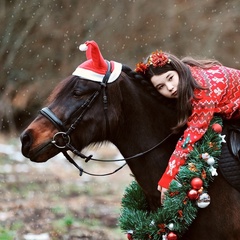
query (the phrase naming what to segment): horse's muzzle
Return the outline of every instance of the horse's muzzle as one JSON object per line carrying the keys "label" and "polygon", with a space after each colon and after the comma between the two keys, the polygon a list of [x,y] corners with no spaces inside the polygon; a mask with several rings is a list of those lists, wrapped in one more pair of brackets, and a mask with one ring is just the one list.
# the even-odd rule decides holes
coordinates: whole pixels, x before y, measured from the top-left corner
{"label": "horse's muzzle", "polygon": [[20,138],[22,145],[22,153],[25,157],[30,158],[30,153],[29,155],[31,147],[31,146],[33,142],[33,137],[30,130],[28,130],[24,131],[20,136]]}

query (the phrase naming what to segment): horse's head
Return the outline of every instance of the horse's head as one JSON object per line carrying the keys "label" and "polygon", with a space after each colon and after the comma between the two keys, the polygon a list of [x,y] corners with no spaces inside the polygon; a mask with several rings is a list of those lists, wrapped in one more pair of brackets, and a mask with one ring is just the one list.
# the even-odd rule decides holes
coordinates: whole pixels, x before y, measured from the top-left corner
{"label": "horse's head", "polygon": [[33,161],[40,162],[45,161],[59,153],[62,149],[67,150],[67,146],[70,142],[81,149],[91,143],[107,140],[107,135],[110,128],[110,121],[112,129],[114,122],[113,118],[117,119],[113,108],[112,110],[107,97],[107,84],[113,83],[120,76],[122,65],[113,61],[109,62],[104,60],[95,42],[86,42],[87,50],[87,56],[88,60],[80,65],[71,76],[60,82],[48,99],[48,107],[42,109],[37,117],[27,128],[21,135],[22,147],[22,153]]}
{"label": "horse's head", "polygon": [[[48,101],[49,104],[48,108],[42,109],[39,115],[26,129],[21,136],[22,144],[22,151],[24,155],[34,161],[40,162],[45,161],[58,153],[65,144],[69,141],[71,136],[71,142],[80,145],[85,142],[85,144],[92,142],[102,140],[106,134],[106,125],[104,117],[103,105],[103,101],[94,101],[100,97],[101,88],[100,84],[90,81],[84,80],[78,77],[71,76],[60,83],[52,93]],[[61,133],[56,136],[54,135],[60,132],[66,132],[70,129],[74,129],[69,134],[70,136],[65,136]],[[53,143],[54,140],[60,148],[56,147]],[[100,135],[99,129],[103,129]],[[77,120],[78,124],[73,125]],[[82,130],[87,129],[87,132]],[[79,122],[77,119],[80,117]]]}

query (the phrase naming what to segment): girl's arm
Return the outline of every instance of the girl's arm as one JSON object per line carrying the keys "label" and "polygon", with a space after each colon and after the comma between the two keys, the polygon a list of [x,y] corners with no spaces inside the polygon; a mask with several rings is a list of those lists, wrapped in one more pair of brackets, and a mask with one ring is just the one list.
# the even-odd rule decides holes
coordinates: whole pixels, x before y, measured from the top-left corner
{"label": "girl's arm", "polygon": [[201,138],[205,133],[209,125],[212,118],[213,118],[215,106],[214,101],[211,100],[209,101],[202,99],[193,104],[193,109],[192,114],[189,118],[187,125],[187,129],[184,132],[183,136],[179,140],[171,157],[168,164],[167,168],[158,183],[162,187],[169,188],[170,183],[175,177],[178,172],[180,167],[184,164],[188,155],[191,151],[193,149],[194,143],[201,139]]}

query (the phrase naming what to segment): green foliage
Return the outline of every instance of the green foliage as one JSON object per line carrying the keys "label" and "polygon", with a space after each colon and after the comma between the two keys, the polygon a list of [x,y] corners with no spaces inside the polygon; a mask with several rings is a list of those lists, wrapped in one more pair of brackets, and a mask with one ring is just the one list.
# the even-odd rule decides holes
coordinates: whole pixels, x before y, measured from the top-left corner
{"label": "green foliage", "polygon": [[137,210],[141,210],[143,209],[147,210],[147,204],[145,200],[145,196],[143,192],[141,191],[139,191],[139,186],[133,182],[130,186],[126,188],[124,197],[122,199],[122,204],[128,206]]}
{"label": "green foliage", "polygon": [[15,232],[13,231],[7,230],[9,229],[0,228],[0,239],[5,240],[14,240]]}
{"label": "green foliage", "polygon": [[63,219],[65,224],[68,228],[72,226],[74,222],[74,218],[71,216],[65,216],[67,217],[63,217],[65,218]]}
{"label": "green foliage", "polygon": [[[217,168],[217,160],[221,153],[221,135],[212,130],[212,125],[215,123],[222,125],[222,119],[216,116],[212,121],[207,131],[200,141],[195,144],[193,151],[191,151],[185,164],[180,169],[176,179],[171,182],[169,190],[166,194],[166,198],[162,207],[155,212],[149,212],[147,209],[146,199],[142,190],[138,184],[134,181],[126,188],[124,196],[122,199],[122,206],[121,215],[119,219],[120,228],[125,232],[132,234],[133,239],[162,239],[162,236],[173,230],[180,237],[188,228],[196,217],[198,211],[198,207],[195,200],[190,200],[187,195],[188,191],[192,188],[191,183],[192,178],[198,177],[202,179],[203,183],[203,191],[207,193],[207,188],[209,184],[213,179],[210,165],[202,158],[202,154],[208,153],[214,160],[213,168]],[[170,223],[172,227],[168,227]]]}
{"label": "green foliage", "polygon": [[69,231],[73,224],[76,220],[75,219],[72,215],[66,215],[66,216],[62,218],[57,221],[53,222],[53,228],[55,232],[61,235],[62,234],[69,232]]}

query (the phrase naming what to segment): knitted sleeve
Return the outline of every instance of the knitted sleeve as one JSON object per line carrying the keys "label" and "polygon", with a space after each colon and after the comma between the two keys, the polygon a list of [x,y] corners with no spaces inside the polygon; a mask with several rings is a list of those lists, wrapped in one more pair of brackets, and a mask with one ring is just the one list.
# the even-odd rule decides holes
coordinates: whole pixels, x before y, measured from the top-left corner
{"label": "knitted sleeve", "polygon": [[175,177],[179,170],[180,166],[184,164],[186,160],[187,156],[193,148],[195,142],[197,142],[203,136],[207,129],[213,116],[214,112],[214,107],[215,105],[213,101],[208,101],[206,97],[202,99],[196,104],[194,104],[192,114],[188,119],[187,128],[184,132],[184,135],[180,138],[170,159],[166,170],[162,177],[158,183],[161,187],[168,188],[170,183]]}

